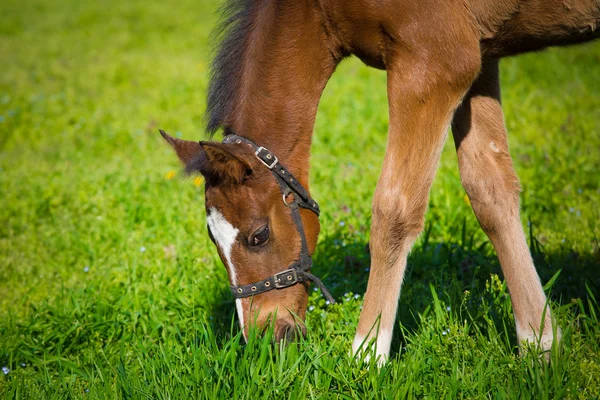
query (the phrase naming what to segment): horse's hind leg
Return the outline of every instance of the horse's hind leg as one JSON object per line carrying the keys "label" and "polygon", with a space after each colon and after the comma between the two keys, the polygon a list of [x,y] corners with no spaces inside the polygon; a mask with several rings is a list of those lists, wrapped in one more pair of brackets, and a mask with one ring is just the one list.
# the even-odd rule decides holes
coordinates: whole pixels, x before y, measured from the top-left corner
{"label": "horse's hind leg", "polygon": [[[388,95],[390,117],[387,148],[382,170],[374,196],[370,245],[371,253],[371,270],[368,285],[355,339],[352,347],[355,354],[369,345],[374,345],[380,363],[388,357],[396,315],[398,300],[408,254],[415,239],[422,230],[424,215],[427,207],[429,191],[454,111],[478,74],[480,66],[480,53],[477,35],[467,27],[453,35],[439,35],[439,31],[402,32],[404,38],[422,37],[421,47],[417,49],[403,47],[395,48],[391,42],[387,55]],[[459,21],[465,14],[456,15],[438,15],[440,25],[448,20]],[[429,26],[426,20],[421,24],[409,24],[425,29]],[[457,22],[453,27],[465,28]],[[460,59],[457,63],[450,60]]]}
{"label": "horse's hind leg", "polygon": [[[501,107],[498,68],[498,63],[494,62],[483,66],[482,72],[455,115],[452,126],[457,150],[462,183],[469,197],[472,207],[481,226],[492,242],[498,255],[511,297],[519,341],[539,342],[544,351],[550,349],[553,339],[550,312],[546,304],[546,299],[530,254],[519,215],[519,199],[520,185],[514,170],[508,148],[503,115]],[[543,329],[540,336],[539,332],[543,320]]]}

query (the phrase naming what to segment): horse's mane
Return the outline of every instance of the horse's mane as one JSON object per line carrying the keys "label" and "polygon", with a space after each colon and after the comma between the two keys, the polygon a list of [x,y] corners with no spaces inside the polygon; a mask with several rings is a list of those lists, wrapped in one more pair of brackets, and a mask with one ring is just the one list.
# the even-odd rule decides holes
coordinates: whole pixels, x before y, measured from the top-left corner
{"label": "horse's mane", "polygon": [[246,45],[245,40],[249,35],[252,25],[252,18],[255,13],[255,9],[265,2],[254,0],[226,0],[220,10],[220,22],[212,34],[212,39],[217,43],[213,49],[213,59],[210,72],[210,79],[207,98],[206,118],[207,122],[207,131],[212,137],[223,124],[225,120],[232,110],[236,95],[242,79],[242,70],[241,66]]}

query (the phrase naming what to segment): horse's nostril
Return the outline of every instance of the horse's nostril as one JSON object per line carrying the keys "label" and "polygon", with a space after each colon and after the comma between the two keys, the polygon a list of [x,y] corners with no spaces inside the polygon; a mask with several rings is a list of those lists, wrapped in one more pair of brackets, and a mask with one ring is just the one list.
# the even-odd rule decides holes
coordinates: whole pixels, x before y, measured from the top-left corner
{"label": "horse's nostril", "polygon": [[283,321],[277,321],[275,328],[275,341],[278,342],[284,341],[288,343],[300,338],[300,336],[306,336],[306,329],[303,327],[300,328],[295,324]]}
{"label": "horse's nostril", "polygon": [[279,336],[279,340],[285,340],[286,342],[290,342],[296,339],[295,328],[291,326],[286,326],[282,331]]}

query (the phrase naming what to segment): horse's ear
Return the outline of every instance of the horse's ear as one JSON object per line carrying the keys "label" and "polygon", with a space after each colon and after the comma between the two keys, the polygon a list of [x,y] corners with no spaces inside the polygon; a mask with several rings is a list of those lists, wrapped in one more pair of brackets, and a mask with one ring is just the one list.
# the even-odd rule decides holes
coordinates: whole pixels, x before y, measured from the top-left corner
{"label": "horse's ear", "polygon": [[[216,142],[209,142],[203,141],[199,143],[206,158],[206,162],[200,166],[200,172],[204,175],[206,179],[218,184],[241,184],[252,172],[252,168],[250,164],[244,157],[240,151],[240,146],[233,144],[227,144]],[[194,168],[193,164],[188,164],[187,170],[190,171],[190,167]]]}
{"label": "horse's ear", "polygon": [[165,140],[172,146],[175,151],[181,162],[187,166],[191,162],[199,157],[203,151],[199,143],[195,141],[182,140],[168,135],[164,130],[159,130],[160,133]]}
{"label": "horse's ear", "polygon": [[201,173],[209,183],[214,185],[221,184],[238,184],[243,182],[252,172],[251,166],[244,158],[240,152],[240,146],[215,142],[200,142],[184,140],[172,137],[165,132],[160,130],[161,135],[173,148],[182,162],[186,166],[185,169],[188,174]]}

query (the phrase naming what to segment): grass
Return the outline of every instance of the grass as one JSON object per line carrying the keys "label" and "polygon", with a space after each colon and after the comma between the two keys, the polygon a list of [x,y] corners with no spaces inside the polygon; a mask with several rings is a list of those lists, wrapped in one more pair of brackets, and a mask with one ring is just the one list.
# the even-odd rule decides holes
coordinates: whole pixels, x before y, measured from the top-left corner
{"label": "grass", "polygon": [[344,61],[327,87],[317,117],[312,158],[312,192],[322,205],[322,231],[314,267],[340,303],[329,307],[317,293],[311,293],[307,324],[310,338],[282,349],[251,333],[248,345],[241,340],[226,282],[226,273],[206,233],[202,185],[179,177],[177,160],[156,132],[159,127],[186,138],[203,138],[203,116],[211,30],[218,4],[201,1],[162,2],[122,1],[91,2],[6,0],[0,3],[0,190],[0,369],[0,394],[5,398],[407,398],[598,398],[600,394],[600,273],[600,185],[600,43],[544,52],[502,61],[503,98],[513,157],[523,185],[522,213],[536,264],[548,293],[565,338],[548,365],[531,352],[519,357],[510,302],[493,249],[478,226],[461,188],[451,139],[447,144],[432,193],[425,231],[412,252],[402,294],[391,362],[379,369],[348,358],[368,276],[369,258],[364,248],[369,239],[370,203],[385,149],[387,118],[384,73],[363,67],[357,60]]}

